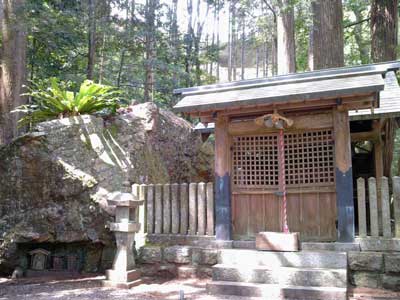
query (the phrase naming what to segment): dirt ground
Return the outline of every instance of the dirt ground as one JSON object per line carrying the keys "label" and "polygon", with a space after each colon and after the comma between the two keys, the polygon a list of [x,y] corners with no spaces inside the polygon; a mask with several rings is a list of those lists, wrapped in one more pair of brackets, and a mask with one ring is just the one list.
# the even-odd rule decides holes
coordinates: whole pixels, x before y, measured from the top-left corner
{"label": "dirt ground", "polygon": [[[243,299],[242,297],[228,296],[230,297],[212,296],[207,294],[205,287],[208,280],[189,279],[181,280],[175,279],[151,278],[146,278],[143,284],[128,290],[105,288],[101,286],[101,281],[105,276],[95,276],[64,279],[34,278],[15,280],[0,278],[0,300],[89,300],[103,299],[114,300],[125,300],[170,299],[179,300],[179,290],[184,292],[185,299],[206,300],[227,299],[234,300]],[[350,289],[350,296],[349,300],[396,300],[400,299],[400,293],[381,290],[361,288]]]}

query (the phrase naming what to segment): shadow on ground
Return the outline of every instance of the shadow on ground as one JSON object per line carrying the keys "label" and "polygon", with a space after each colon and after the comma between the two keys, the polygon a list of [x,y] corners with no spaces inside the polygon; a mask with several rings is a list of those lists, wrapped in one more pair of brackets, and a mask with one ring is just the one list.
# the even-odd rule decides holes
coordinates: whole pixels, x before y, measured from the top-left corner
{"label": "shadow on ground", "polygon": [[[207,294],[206,289],[206,285],[209,280],[201,279],[187,279],[183,280],[162,278],[144,278],[144,283],[129,290],[108,288],[103,288],[101,282],[105,277],[101,275],[95,276],[84,276],[65,278],[26,278],[18,280],[5,279],[0,278],[0,300],[58,300],[62,299],[75,300],[95,300],[99,299],[116,300],[145,300],[150,299],[179,300],[179,290],[184,291],[185,299],[207,300],[226,299],[236,300],[244,298],[232,296],[220,296],[216,297]],[[349,300],[396,300],[400,299],[400,293],[391,291],[363,288],[349,288]]]}

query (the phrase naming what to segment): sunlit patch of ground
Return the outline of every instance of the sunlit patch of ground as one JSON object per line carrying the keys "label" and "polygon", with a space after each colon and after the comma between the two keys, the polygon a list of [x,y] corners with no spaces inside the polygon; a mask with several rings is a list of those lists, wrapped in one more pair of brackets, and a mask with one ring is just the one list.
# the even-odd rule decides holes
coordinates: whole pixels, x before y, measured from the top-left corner
{"label": "sunlit patch of ground", "polygon": [[179,291],[183,291],[186,299],[206,300],[223,299],[243,299],[239,297],[215,297],[208,295],[205,288],[207,280],[190,279],[182,280],[174,280],[159,278],[146,278],[143,284],[128,290],[121,289],[105,288],[101,286],[101,281],[105,276],[64,279],[51,279],[39,278],[23,279],[15,281],[11,280],[0,279],[0,300],[17,300],[21,299],[38,300],[54,300],[58,299],[79,300],[91,300],[100,299],[119,300],[138,299],[142,300],[149,299],[179,299]]}
{"label": "sunlit patch of ground", "polygon": [[[188,279],[185,280],[156,278],[146,278],[143,284],[128,290],[101,287],[101,281],[105,276],[94,276],[82,277],[76,278],[63,279],[51,278],[34,278],[15,280],[0,278],[0,300],[57,300],[61,299],[76,300],[94,300],[98,299],[119,300],[141,300],[152,299],[179,300],[179,291],[183,291],[186,299],[205,300],[228,299],[234,300],[243,299],[242,297],[229,296],[225,297],[221,296],[217,297],[208,295],[205,288],[208,280]],[[373,289],[358,288],[356,289],[350,289],[350,300],[391,300],[400,299],[400,293]]]}

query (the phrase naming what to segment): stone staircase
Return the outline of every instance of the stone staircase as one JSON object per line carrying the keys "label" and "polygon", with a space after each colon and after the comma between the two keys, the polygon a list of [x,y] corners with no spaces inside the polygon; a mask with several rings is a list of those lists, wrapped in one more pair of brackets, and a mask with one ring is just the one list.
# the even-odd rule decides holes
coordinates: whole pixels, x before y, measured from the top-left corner
{"label": "stone staircase", "polygon": [[233,295],[247,297],[261,297],[265,299],[328,300],[345,300],[347,296],[347,252],[323,251],[277,252],[266,252],[249,249],[220,249],[218,257],[218,264],[213,266],[212,271],[213,281],[207,285],[208,293],[215,294]]}

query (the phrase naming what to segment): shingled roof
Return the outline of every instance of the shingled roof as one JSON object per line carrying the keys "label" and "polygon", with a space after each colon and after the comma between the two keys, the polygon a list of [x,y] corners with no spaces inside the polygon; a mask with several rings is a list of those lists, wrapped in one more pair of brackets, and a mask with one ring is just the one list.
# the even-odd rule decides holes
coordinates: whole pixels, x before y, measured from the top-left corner
{"label": "shingled roof", "polygon": [[226,109],[233,106],[242,107],[253,105],[265,105],[278,103],[284,101],[285,103],[298,101],[328,99],[336,98],[354,94],[366,94],[380,91],[380,101],[379,108],[350,112],[351,118],[356,120],[380,117],[389,113],[400,116],[400,89],[396,79],[394,71],[400,69],[400,61],[362,66],[331,69],[259,79],[247,80],[221,84],[196,87],[174,90],[175,94],[183,96],[182,100],[173,108],[178,112],[199,112]]}

